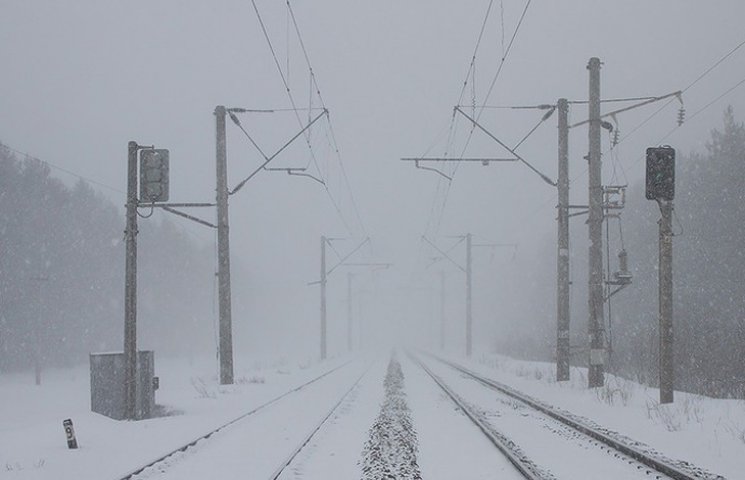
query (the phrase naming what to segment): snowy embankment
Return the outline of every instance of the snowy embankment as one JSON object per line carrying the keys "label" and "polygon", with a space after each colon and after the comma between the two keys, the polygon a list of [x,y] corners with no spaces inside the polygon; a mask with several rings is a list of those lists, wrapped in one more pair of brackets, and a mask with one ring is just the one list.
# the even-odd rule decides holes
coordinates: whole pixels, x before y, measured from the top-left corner
{"label": "snowy embankment", "polygon": [[743,478],[745,467],[745,400],[716,399],[682,392],[675,392],[675,402],[670,405],[659,405],[659,390],[619,377],[607,374],[604,388],[587,389],[586,368],[572,368],[570,382],[556,382],[555,365],[550,363],[519,361],[497,355],[481,355],[469,361],[461,357],[451,356],[451,360],[553,406],[582,417],[603,428],[642,443],[658,455],[692,464],[729,479]]}
{"label": "snowy embankment", "polygon": [[[282,362],[264,362],[236,358],[236,384],[227,386],[218,385],[213,359],[198,361],[156,359],[156,373],[160,378],[160,389],[156,394],[156,401],[169,416],[134,422],[113,420],[90,411],[89,371],[87,366],[45,371],[41,386],[34,385],[33,374],[0,374],[0,477],[14,480],[72,478],[80,480],[116,478],[153,459],[277,396],[341,364],[343,360],[333,360],[320,364]],[[80,449],[68,450],[62,423],[67,417],[73,420]]]}
{"label": "snowy embankment", "polygon": [[402,480],[418,480],[422,479],[417,460],[417,437],[411,419],[411,412],[406,401],[406,394],[404,388],[404,376],[398,361],[394,355],[389,364],[387,374],[384,381],[385,397],[379,414],[370,430],[370,436],[363,449],[362,470],[364,480],[378,480],[384,478],[394,478]]}

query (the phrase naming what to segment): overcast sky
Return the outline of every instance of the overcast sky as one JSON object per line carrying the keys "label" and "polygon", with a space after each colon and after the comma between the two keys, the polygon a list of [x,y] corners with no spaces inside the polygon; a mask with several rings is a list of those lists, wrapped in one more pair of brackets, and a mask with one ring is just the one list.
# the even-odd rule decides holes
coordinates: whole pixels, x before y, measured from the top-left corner
{"label": "overcast sky", "polygon": [[[175,201],[210,201],[214,195],[214,106],[278,109],[291,105],[250,0],[150,0],[114,1],[2,0],[0,8],[0,142],[107,186],[101,190],[120,206],[124,201],[127,141],[133,140],[171,150],[171,199]],[[421,235],[459,235],[470,231],[483,241],[519,244],[517,257],[509,249],[481,255],[480,272],[499,270],[502,279],[532,264],[535,247],[555,236],[555,191],[519,164],[460,165],[452,183],[442,216],[443,178],[399,161],[399,157],[445,154],[454,103],[458,101],[489,1],[315,1],[293,0],[291,4],[326,106],[365,232],[373,238],[373,248],[358,260],[393,262],[396,268],[376,274],[380,283],[398,288],[402,298],[385,297],[376,313],[392,321],[433,314],[411,305],[429,305],[437,269],[423,269],[433,252],[422,246]],[[492,105],[531,105],[554,102],[560,97],[581,100],[587,98],[587,60],[597,55],[604,63],[601,75],[603,98],[660,95],[684,88],[743,40],[743,1],[646,0],[608,1],[587,0],[537,1],[531,2],[487,104]],[[250,277],[235,280],[249,295],[234,294],[241,314],[310,331],[317,317],[317,287],[305,286],[318,278],[319,235],[361,237],[363,232],[329,136],[328,124],[324,119],[311,132],[315,160],[301,140],[274,161],[277,167],[300,166],[327,179],[328,192],[310,179],[263,172],[231,199],[231,240],[235,262],[240,262]],[[495,0],[462,103],[481,105],[526,4],[525,0]],[[298,107],[319,106],[318,95],[310,95],[309,72],[284,1],[256,0],[281,68]],[[677,100],[622,142],[614,155],[605,155],[605,183],[635,181],[643,176],[642,152],[676,127]],[[700,149],[728,103],[741,120],[745,108],[745,86],[719,100],[664,140],[683,152]],[[745,78],[745,48],[737,52],[683,94],[688,117]],[[245,128],[266,152],[272,152],[299,130],[299,121],[290,111],[240,116]],[[514,145],[539,120],[543,111],[485,110],[482,122],[506,143]],[[552,116],[519,150],[549,177],[556,178],[556,123]],[[259,156],[238,128],[228,123],[230,185],[234,185],[261,163]],[[572,201],[582,202],[587,193],[583,177],[588,131],[579,127],[571,136]],[[475,132],[465,156],[506,156],[494,142]],[[659,107],[654,106],[617,117],[622,138]],[[341,318],[345,274],[340,270],[331,286],[336,317]],[[469,127],[463,121],[457,122],[449,154],[459,156]],[[213,232],[179,219],[189,234],[206,244],[213,242]],[[490,286],[476,286],[481,317],[495,315],[495,306],[483,299]],[[574,106],[571,120],[585,119],[586,107]],[[335,243],[340,252],[353,248],[355,239]],[[249,319],[238,320],[238,330],[248,337]],[[75,179],[58,169],[55,174],[70,182]],[[453,269],[452,284],[461,281]]]}

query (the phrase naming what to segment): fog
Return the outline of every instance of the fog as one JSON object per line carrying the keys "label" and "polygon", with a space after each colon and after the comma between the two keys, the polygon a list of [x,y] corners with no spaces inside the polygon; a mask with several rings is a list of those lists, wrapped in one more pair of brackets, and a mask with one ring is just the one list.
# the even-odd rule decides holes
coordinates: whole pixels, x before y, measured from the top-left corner
{"label": "fog", "polygon": [[[170,149],[172,202],[214,201],[215,105],[279,111],[238,115],[244,128],[267,155],[276,151],[319,111],[285,112],[291,106],[277,63],[299,109],[328,107],[331,124],[323,117],[309,134],[314,158],[302,137],[276,157],[271,167],[303,167],[326,184],[280,172],[261,172],[230,198],[234,341],[239,355],[316,357],[318,353],[319,289],[321,235],[338,238],[328,250],[329,269],[367,237],[372,241],[348,260],[353,263],[391,263],[390,268],[340,267],[329,276],[329,354],[346,353],[347,272],[353,272],[354,341],[369,347],[404,340],[426,346],[439,345],[440,271],[446,271],[446,346],[453,351],[464,351],[465,279],[463,273],[422,240],[423,235],[447,251],[469,232],[477,244],[502,244],[507,246],[473,248],[474,351],[491,351],[520,339],[514,350],[527,357],[546,357],[555,323],[556,190],[520,163],[451,163],[441,168],[453,181],[400,160],[401,156],[504,157],[509,154],[477,129],[464,150],[471,128],[462,116],[452,125],[454,105],[553,105],[559,97],[585,101],[588,92],[587,63],[590,56],[602,59],[602,98],[657,96],[684,89],[742,41],[743,2],[649,1],[603,2],[584,0],[533,3],[527,11],[489,98],[487,92],[525,8],[525,1],[495,2],[474,61],[475,73],[467,75],[488,1],[370,2],[291,2],[320,93],[319,97],[285,2],[256,1],[276,55],[276,65],[250,0],[183,1],[75,2],[4,0],[0,17],[0,142],[49,163],[52,175],[72,187],[80,176],[116,206],[124,229],[127,141]],[[621,142],[611,155],[609,135],[603,134],[604,182],[639,183],[644,177],[644,148],[663,142],[683,153],[703,152],[711,129],[718,128],[728,103],[740,119],[745,109],[745,90],[737,89],[717,99],[743,77],[743,51],[738,51],[682,94],[689,121],[676,130],[677,100],[649,119],[665,102],[618,115]],[[189,255],[199,256],[187,278],[173,293],[191,317],[177,339],[203,353],[214,352],[215,295],[210,289],[215,235],[207,228],[157,210],[151,219],[139,219],[140,226],[170,221],[189,241]],[[182,354],[156,324],[187,322],[160,304],[155,274],[141,274],[140,295],[152,295],[140,317],[142,347]],[[573,329],[583,339],[586,326],[585,220],[574,220],[572,229]],[[486,109],[480,122],[508,145],[515,146],[546,112],[533,110]],[[557,177],[555,116],[543,123],[519,149],[519,154],[554,181]],[[262,158],[240,129],[228,119],[228,170],[231,189],[261,164]],[[570,140],[571,204],[587,203],[587,129],[573,128]],[[95,298],[92,303],[107,303],[105,348],[120,349],[123,315],[120,298]],[[156,235],[140,235],[140,262],[161,262],[152,252],[170,250]],[[570,122],[585,120],[586,106],[574,105]],[[462,243],[449,253],[463,267],[466,249]],[[214,211],[189,211],[212,222]],[[123,244],[112,253],[123,266]],[[646,207],[656,219],[656,205]],[[65,287],[76,289],[75,277]]]}

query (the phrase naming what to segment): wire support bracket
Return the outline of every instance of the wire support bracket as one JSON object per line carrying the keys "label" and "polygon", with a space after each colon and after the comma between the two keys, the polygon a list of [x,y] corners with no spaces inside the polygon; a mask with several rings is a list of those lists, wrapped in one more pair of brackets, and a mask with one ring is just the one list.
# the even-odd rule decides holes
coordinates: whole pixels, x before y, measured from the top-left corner
{"label": "wire support bracket", "polygon": [[229,195],[233,195],[242,189],[248,181],[249,181],[260,172],[265,169],[265,167],[298,138],[302,135],[315,123],[324,116],[328,116],[329,112],[328,109],[323,109],[323,111],[315,117],[297,133],[291,138],[271,156],[266,156],[263,152],[248,134],[234,115],[230,115],[232,120],[240,128],[263,157],[265,161],[247,177],[242,181],[233,189],[229,191]]}
{"label": "wire support bracket", "polygon": [[472,123],[476,127],[500,145],[535,173],[540,176],[542,180],[553,187],[557,187],[558,183],[552,180],[546,175],[541,172],[511,148],[490,132],[477,121],[467,114],[459,107],[455,106],[455,111],[459,113]]}
{"label": "wire support bracket", "polygon": [[163,210],[172,214],[182,217],[200,224],[214,229],[218,229],[218,226],[210,222],[204,220],[192,215],[188,214],[167,206],[160,206]]}

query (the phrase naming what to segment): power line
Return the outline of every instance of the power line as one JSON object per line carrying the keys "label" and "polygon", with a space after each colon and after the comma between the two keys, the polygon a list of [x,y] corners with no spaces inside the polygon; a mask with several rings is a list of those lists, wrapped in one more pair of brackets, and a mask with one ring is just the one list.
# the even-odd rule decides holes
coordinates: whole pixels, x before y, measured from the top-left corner
{"label": "power line", "polygon": [[89,178],[45,160],[43,160],[26,152],[22,151],[0,142],[0,146],[1,146],[17,154],[33,160],[35,160],[49,166],[49,167],[90,183],[120,194],[126,195],[126,193],[116,188],[93,179]]}
{"label": "power line", "polygon": [[743,46],[745,45],[745,40],[744,40],[723,56],[716,62],[698,77],[686,87],[683,90],[684,93],[686,91],[695,85],[723,62],[732,55]]}
{"label": "power line", "polygon": [[[64,173],[89,183],[122,195],[126,195],[126,192],[101,182],[79,174],[73,171],[37,157],[28,153],[10,146],[4,143],[0,142],[0,148],[4,148],[17,154],[36,161],[48,166],[53,169]],[[197,236],[189,230],[184,228],[182,219],[164,216],[161,218],[175,220],[180,224],[182,231],[198,242],[202,242],[205,240]]]}
{"label": "power line", "polygon": [[[701,113],[709,108],[724,97],[739,87],[745,84],[745,77],[743,79],[709,102],[695,112],[689,117],[688,122],[694,118]],[[660,144],[681,127],[677,126],[672,129],[666,134],[656,143]]]}
{"label": "power line", "polygon": [[[684,93],[697,84],[714,70],[727,59],[745,45],[745,39],[721,57],[695,79],[680,91]],[[657,115],[674,101],[676,99],[670,99],[670,100],[657,109],[622,138],[619,141],[623,141],[632,135]]]}

